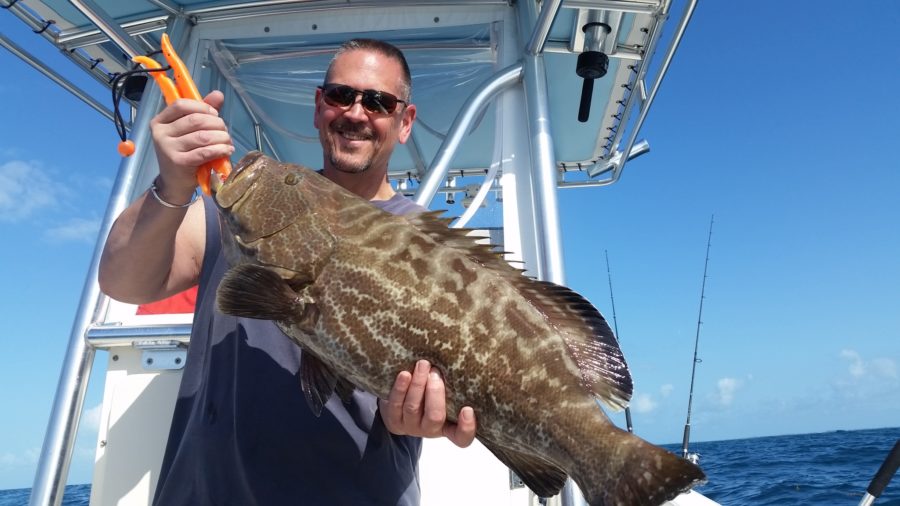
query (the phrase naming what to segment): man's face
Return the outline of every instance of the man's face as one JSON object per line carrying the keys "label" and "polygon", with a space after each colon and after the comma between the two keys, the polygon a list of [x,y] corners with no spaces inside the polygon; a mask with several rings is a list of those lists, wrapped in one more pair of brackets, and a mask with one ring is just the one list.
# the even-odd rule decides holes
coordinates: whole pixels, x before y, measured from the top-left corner
{"label": "man's face", "polygon": [[[319,131],[319,137],[323,148],[325,166],[347,173],[358,173],[370,170],[385,171],[396,142],[405,143],[416,115],[415,106],[399,104],[393,113],[368,112],[362,107],[360,94],[355,97],[355,102],[348,107],[332,106],[325,102],[320,88],[316,94],[314,125]],[[402,86],[402,68],[399,62],[375,52],[364,50],[352,50],[341,55],[333,64],[328,84],[343,84],[359,90],[369,89],[387,92],[401,99],[405,99]]]}

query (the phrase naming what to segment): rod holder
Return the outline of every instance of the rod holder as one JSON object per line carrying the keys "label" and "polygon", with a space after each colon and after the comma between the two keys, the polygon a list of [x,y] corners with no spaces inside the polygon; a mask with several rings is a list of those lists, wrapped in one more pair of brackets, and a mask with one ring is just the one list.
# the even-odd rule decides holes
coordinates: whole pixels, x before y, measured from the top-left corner
{"label": "rod holder", "polygon": [[611,32],[611,28],[608,24],[600,22],[590,22],[581,27],[585,34],[585,49],[578,57],[576,69],[576,74],[584,79],[582,89],[578,115],[578,122],[586,122],[589,118],[593,89],[593,81],[605,76],[608,70],[609,60],[608,56],[601,51],[606,35]]}

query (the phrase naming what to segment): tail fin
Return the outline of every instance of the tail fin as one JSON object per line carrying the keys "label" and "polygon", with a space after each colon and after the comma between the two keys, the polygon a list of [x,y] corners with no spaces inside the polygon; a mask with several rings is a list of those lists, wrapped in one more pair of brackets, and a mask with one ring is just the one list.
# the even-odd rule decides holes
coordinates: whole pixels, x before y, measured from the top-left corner
{"label": "tail fin", "polygon": [[624,505],[657,506],[698,484],[706,480],[705,474],[694,464],[635,436],[615,429],[622,437],[604,438],[616,447],[602,453],[610,457],[607,462],[597,462],[578,470],[578,477],[573,472],[573,478],[581,489],[588,503],[592,506],[603,506]]}

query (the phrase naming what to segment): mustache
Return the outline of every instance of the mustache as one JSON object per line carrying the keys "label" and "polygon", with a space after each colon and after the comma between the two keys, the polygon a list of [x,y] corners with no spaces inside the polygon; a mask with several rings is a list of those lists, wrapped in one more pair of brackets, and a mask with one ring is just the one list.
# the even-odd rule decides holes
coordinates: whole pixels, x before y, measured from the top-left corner
{"label": "mustache", "polygon": [[361,125],[346,121],[342,121],[340,122],[332,123],[331,128],[333,130],[346,133],[350,133],[368,137],[374,137],[374,133],[372,129],[365,125]]}

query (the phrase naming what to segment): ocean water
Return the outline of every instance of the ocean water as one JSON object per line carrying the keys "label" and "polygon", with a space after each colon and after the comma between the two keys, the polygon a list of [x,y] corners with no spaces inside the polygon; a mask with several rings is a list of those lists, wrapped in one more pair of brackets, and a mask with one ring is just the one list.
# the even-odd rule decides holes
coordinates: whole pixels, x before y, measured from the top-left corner
{"label": "ocean water", "polygon": [[[91,488],[89,484],[81,484],[79,485],[67,485],[64,494],[62,506],[89,506]],[[0,506],[18,506],[27,505],[30,497],[30,489],[24,488],[25,489],[4,490],[0,490]]]}
{"label": "ocean water", "polygon": [[[699,492],[723,505],[858,505],[875,474],[900,436],[900,428],[832,432],[692,443],[688,451],[700,453],[700,465],[709,478],[708,484],[696,488]],[[882,506],[900,506],[900,477],[895,477],[874,505]],[[680,455],[680,445],[664,445]]]}
{"label": "ocean water", "polygon": [[[854,506],[858,504],[872,478],[900,436],[900,428],[879,429],[779,436],[711,442],[691,443],[690,451],[699,453],[701,466],[709,477],[709,483],[698,488],[699,492],[724,505],[745,505],[762,506],[791,505]],[[66,488],[63,506],[88,506],[91,485],[71,485]],[[18,506],[27,504],[30,489],[0,490],[0,506]],[[875,504],[879,506],[900,506],[900,478],[895,478]],[[669,449],[680,454],[680,445],[665,445]],[[474,501],[470,506],[483,506]]]}

